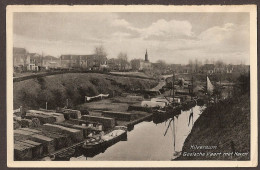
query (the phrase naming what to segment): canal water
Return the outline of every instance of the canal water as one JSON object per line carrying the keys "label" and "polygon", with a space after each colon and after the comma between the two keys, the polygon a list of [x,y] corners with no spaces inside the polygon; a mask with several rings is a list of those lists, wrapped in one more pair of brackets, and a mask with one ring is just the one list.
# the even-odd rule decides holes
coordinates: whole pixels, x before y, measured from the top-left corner
{"label": "canal water", "polygon": [[[127,141],[121,141],[110,147],[106,149],[104,153],[100,153],[92,157],[87,157],[82,155],[77,157],[70,158],[70,161],[134,161],[168,161],[172,159],[175,151],[180,152],[182,149],[185,140],[189,134],[195,121],[197,120],[201,113],[204,108],[200,106],[196,106],[191,109],[187,111],[181,111],[181,114],[173,118],[169,118],[161,123],[153,123],[158,121],[142,122],[134,126],[133,130],[127,133]],[[166,135],[165,133],[168,126],[169,126]],[[193,117],[190,116],[193,111]]]}

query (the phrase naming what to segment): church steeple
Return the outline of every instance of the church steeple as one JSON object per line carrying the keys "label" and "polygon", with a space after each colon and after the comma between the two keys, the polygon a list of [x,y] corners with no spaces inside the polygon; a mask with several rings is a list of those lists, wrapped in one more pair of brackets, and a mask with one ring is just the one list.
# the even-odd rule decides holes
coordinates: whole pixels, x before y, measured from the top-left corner
{"label": "church steeple", "polygon": [[146,50],[145,57],[145,61],[149,62],[147,61],[149,61],[148,58],[147,48]]}

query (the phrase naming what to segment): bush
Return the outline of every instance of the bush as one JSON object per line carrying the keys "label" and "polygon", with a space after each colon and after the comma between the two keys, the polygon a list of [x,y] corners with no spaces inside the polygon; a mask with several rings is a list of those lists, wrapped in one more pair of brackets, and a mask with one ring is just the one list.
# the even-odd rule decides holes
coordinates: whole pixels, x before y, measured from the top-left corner
{"label": "bush", "polygon": [[248,74],[242,74],[238,77],[237,81],[238,79],[238,85],[242,94],[244,94],[250,91],[250,73]]}

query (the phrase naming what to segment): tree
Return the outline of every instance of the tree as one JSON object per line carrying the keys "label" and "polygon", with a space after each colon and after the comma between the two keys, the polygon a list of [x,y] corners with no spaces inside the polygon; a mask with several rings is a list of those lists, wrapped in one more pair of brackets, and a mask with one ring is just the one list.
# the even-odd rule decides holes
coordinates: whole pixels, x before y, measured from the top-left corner
{"label": "tree", "polygon": [[162,70],[165,69],[166,69],[167,65],[166,65],[165,61],[162,60],[158,60],[156,63],[158,64],[158,68]]}
{"label": "tree", "polygon": [[209,60],[207,58],[205,61],[205,64],[209,64]]}
{"label": "tree", "polygon": [[217,60],[215,64],[216,64],[217,67],[223,67],[225,65],[223,61],[221,60]]}
{"label": "tree", "polygon": [[249,92],[248,93],[250,92],[250,73],[247,74],[241,74],[238,78],[238,87],[239,87],[242,94]]}
{"label": "tree", "polygon": [[190,59],[189,61],[189,65],[192,72],[194,71],[195,67],[195,63]]}
{"label": "tree", "polygon": [[198,59],[196,57],[194,64],[195,62],[195,72],[197,72],[199,68],[199,66]]}
{"label": "tree", "polygon": [[106,58],[107,54],[103,46],[101,45],[98,46],[96,46],[95,49],[95,55],[100,56],[105,56]]}
{"label": "tree", "polygon": [[95,59],[95,65],[99,65],[104,64],[107,59],[107,54],[103,46],[101,44],[100,46],[96,46],[94,51]]}
{"label": "tree", "polygon": [[117,57],[119,61],[120,67],[121,70],[125,70],[128,63],[128,57],[126,53],[120,52]]}
{"label": "tree", "polygon": [[133,59],[130,61],[132,69],[135,70],[139,70],[140,68],[140,59]]}

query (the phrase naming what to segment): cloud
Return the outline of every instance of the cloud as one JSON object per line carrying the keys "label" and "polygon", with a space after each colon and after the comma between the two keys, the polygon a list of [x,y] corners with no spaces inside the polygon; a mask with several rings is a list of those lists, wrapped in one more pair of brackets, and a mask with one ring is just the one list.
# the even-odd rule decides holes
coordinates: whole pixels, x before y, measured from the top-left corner
{"label": "cloud", "polygon": [[[194,23],[190,20],[170,18],[164,17],[134,22],[140,18],[139,14],[132,18],[121,18],[120,14],[114,13],[33,13],[27,14],[24,13],[14,14],[14,45],[27,48],[31,52],[43,52],[47,54],[52,54],[56,56],[60,54],[92,54],[95,46],[101,44],[105,47],[110,57],[116,57],[119,52],[127,52],[129,59],[136,58],[144,58],[145,49],[148,49],[149,58],[153,63],[159,59],[163,59],[173,63],[187,63],[189,59],[196,58],[203,60],[207,58],[221,57],[225,58],[234,59],[241,57],[248,58],[249,52],[249,26],[235,23],[229,21],[221,25],[208,26],[207,28],[200,31],[193,32]],[[139,23],[144,21],[144,25]],[[208,20],[204,22],[207,25]]]}
{"label": "cloud", "polygon": [[163,19],[161,19],[153,23],[147,28],[142,30],[145,39],[160,38],[161,40],[165,39],[180,38],[189,37],[193,36],[192,27],[192,25],[187,21],[181,21],[173,20],[167,21]]}
{"label": "cloud", "polygon": [[122,19],[116,19],[111,23],[113,27],[114,26],[118,26],[125,27],[129,27],[130,25],[126,20]]}
{"label": "cloud", "polygon": [[131,36],[131,34],[123,32],[116,32],[112,34],[112,37],[117,38],[127,38]]}
{"label": "cloud", "polygon": [[198,35],[199,41],[200,39],[199,43],[204,45],[210,52],[234,52],[249,51],[249,32],[248,27],[246,27],[242,25],[236,25],[231,23],[227,23],[222,26],[217,26],[210,28]]}
{"label": "cloud", "polygon": [[148,27],[144,28],[139,28],[134,26],[125,20],[123,19],[117,19],[113,21],[111,25],[115,27],[119,27],[124,28],[129,31],[134,31],[134,33],[138,33],[138,35],[144,39],[149,40],[147,39],[153,40],[151,39],[157,40],[161,40],[161,41],[165,40],[169,40],[175,38],[192,38],[194,33],[190,30],[192,30],[192,25],[187,21],[183,21],[173,20],[167,21],[163,19],[160,19],[152,23]]}

